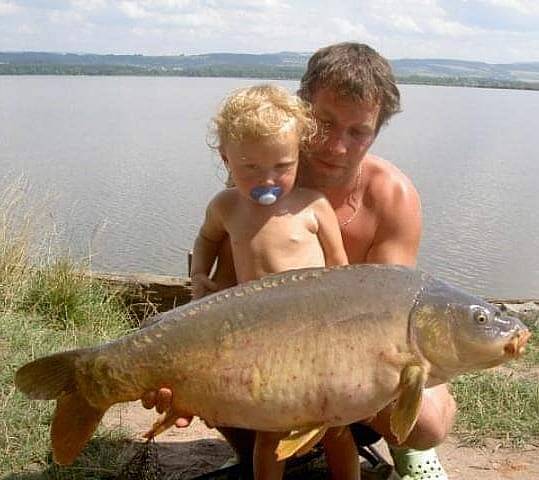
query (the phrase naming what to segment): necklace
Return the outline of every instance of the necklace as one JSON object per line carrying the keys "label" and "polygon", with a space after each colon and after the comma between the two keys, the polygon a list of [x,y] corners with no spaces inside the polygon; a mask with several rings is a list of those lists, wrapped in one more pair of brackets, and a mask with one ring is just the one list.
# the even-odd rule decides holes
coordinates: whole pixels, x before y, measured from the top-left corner
{"label": "necklace", "polygon": [[358,199],[354,197],[358,193],[361,184],[362,172],[362,163],[360,165],[353,192],[352,191],[343,203],[348,204],[352,210],[352,214],[345,220],[339,223],[340,227],[344,227],[351,223],[357,215],[360,209],[360,205]]}

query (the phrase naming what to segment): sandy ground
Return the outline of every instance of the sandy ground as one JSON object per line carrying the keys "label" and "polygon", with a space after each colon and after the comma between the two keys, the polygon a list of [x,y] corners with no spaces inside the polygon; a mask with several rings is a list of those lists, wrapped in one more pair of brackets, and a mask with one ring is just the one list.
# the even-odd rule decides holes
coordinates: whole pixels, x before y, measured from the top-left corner
{"label": "sandy ground", "polygon": [[[539,480],[539,445],[532,445],[516,450],[502,449],[496,440],[486,440],[486,447],[476,448],[460,446],[457,438],[453,436],[438,448],[438,454],[451,480],[471,479],[498,480],[504,479]],[[159,461],[166,472],[174,473],[174,478],[189,479],[197,475],[216,469],[232,456],[232,451],[216,430],[207,428],[202,422],[195,420],[189,427],[184,429],[172,428],[157,438]],[[140,439],[142,435],[156,419],[156,412],[145,410],[138,402],[115,407],[105,416],[105,424],[109,426],[121,426],[133,432],[136,439]],[[389,461],[385,444],[380,442],[379,448]]]}

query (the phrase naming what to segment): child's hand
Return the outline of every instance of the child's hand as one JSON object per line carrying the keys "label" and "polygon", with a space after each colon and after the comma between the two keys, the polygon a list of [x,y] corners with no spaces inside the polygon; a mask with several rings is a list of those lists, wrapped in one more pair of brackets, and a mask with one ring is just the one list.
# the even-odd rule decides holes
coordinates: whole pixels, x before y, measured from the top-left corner
{"label": "child's hand", "polygon": [[192,276],[193,290],[192,295],[193,299],[198,299],[218,290],[217,284],[213,281],[205,274],[201,273],[197,273]]}

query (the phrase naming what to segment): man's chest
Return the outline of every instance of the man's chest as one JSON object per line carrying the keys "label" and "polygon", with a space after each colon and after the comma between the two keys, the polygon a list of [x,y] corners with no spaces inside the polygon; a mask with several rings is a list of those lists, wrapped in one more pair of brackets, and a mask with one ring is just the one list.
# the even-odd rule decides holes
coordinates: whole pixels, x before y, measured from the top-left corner
{"label": "man's chest", "polygon": [[366,263],[368,254],[374,242],[376,234],[376,229],[377,225],[374,217],[367,211],[358,213],[353,221],[345,225],[341,225],[341,232],[344,246],[348,257],[349,263],[353,264],[362,263]]}

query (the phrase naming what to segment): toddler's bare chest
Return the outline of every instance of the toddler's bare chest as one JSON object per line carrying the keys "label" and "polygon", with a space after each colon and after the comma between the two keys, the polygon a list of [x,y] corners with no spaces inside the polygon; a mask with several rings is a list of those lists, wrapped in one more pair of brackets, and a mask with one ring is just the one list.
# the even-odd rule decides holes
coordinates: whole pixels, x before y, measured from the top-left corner
{"label": "toddler's bare chest", "polygon": [[254,250],[289,248],[309,244],[318,240],[317,235],[317,223],[314,214],[310,211],[305,211],[297,214],[289,213],[284,213],[280,215],[273,215],[266,218],[234,218],[231,223],[230,236],[232,242],[232,246],[244,246]]}

